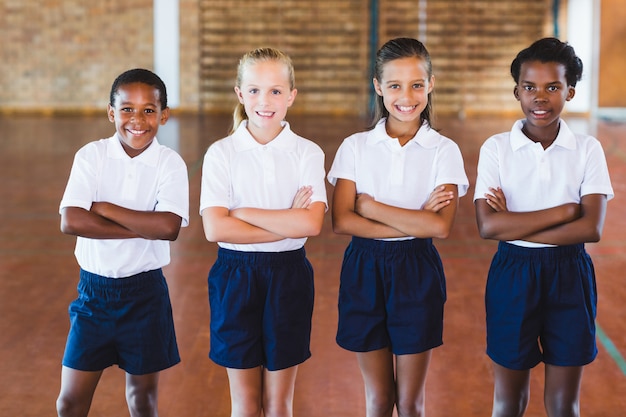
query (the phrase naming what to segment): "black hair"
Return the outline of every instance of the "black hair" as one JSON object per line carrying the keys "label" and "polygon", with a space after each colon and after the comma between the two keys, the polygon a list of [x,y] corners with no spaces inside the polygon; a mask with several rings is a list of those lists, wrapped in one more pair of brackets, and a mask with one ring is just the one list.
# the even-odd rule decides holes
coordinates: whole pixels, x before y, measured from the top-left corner
{"label": "black hair", "polygon": [[543,63],[554,62],[561,64],[565,67],[566,73],[566,79],[569,86],[575,87],[577,82],[581,80],[583,68],[582,60],[576,55],[572,46],[565,42],[563,42],[556,38],[548,37],[536,41],[531,45],[518,53],[516,57],[512,62],[510,70],[516,85],[519,81],[521,66],[523,63],[531,61],[538,61]]}
{"label": "black hair", "polygon": [[[432,66],[430,56],[428,51],[421,41],[411,38],[395,38],[385,43],[377,52],[373,75],[376,80],[381,81],[382,77],[383,68],[386,63],[397,59],[414,57],[421,59],[425,62],[428,75],[430,81],[432,75]],[[383,97],[376,94],[375,101],[375,106],[370,127],[372,128],[384,117],[388,117],[390,112],[384,107]],[[432,127],[431,120],[433,114],[432,101],[432,91],[428,95],[428,102],[425,108],[420,115],[422,122],[425,121]]]}
{"label": "black hair", "polygon": [[134,83],[142,83],[153,87],[159,91],[159,98],[161,106],[161,110],[167,109],[167,92],[165,84],[159,76],[149,70],[140,68],[128,70],[118,76],[113,83],[110,92],[110,105],[114,107],[115,100],[115,96],[121,86]]}

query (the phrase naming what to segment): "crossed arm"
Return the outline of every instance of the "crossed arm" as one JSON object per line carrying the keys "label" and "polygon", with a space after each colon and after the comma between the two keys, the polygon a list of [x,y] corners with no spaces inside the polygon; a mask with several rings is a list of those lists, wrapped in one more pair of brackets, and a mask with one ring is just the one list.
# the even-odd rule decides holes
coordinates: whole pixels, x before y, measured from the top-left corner
{"label": "crossed arm", "polygon": [[202,212],[202,218],[206,239],[212,242],[220,242],[244,244],[273,242],[288,238],[300,238],[318,235],[321,230],[326,207],[324,202],[311,202],[312,189],[309,185],[299,189],[295,196],[291,207],[287,209],[240,208],[231,210],[224,207],[207,207]]}
{"label": "crossed arm", "polygon": [[61,212],[61,231],[66,234],[98,239],[115,239],[142,238],[152,240],[175,240],[178,235],[182,221],[182,217],[170,212],[144,211],[131,210],[108,202],[93,202],[90,211],[77,207],[64,207]]}
{"label": "crossed arm", "polygon": [[389,238],[413,236],[419,238],[446,238],[450,233],[458,205],[458,193],[457,186],[453,184],[440,185],[432,192],[428,200],[421,209],[417,210],[395,207],[377,201],[368,194],[356,194],[356,185],[352,180],[338,179],[334,189],[332,211],[333,229],[336,233],[352,235],[367,238]]}
{"label": "crossed arm", "polygon": [[591,194],[583,196],[580,203],[569,203],[546,209],[527,212],[514,212],[508,211],[504,194],[500,188],[490,188],[491,193],[482,198],[475,201],[476,215],[479,232],[482,238],[500,240],[523,240],[531,242],[556,245],[565,245],[599,241],[601,236],[605,217],[607,200],[606,196],[602,194]]}

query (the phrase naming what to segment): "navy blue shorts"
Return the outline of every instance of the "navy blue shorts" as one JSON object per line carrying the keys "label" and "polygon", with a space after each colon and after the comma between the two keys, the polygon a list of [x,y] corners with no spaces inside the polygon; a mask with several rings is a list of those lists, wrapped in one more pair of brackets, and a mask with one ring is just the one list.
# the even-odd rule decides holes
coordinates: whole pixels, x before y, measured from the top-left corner
{"label": "navy blue shorts", "polygon": [[341,273],[339,297],[339,322],[336,340],[339,346],[351,351],[366,352],[389,347],[394,354],[412,354],[424,352],[442,344],[444,304],[446,300],[445,277],[440,257],[431,239],[415,239],[399,241],[385,241],[354,237],[345,252]]}
{"label": "navy blue shorts", "polygon": [[594,268],[583,244],[543,248],[527,248],[500,242],[489,271],[485,297],[487,321],[487,353],[493,361],[509,369],[520,370],[530,369],[542,361],[547,364],[558,366],[583,366],[593,361],[597,354],[595,335],[595,324],[597,297]]}
{"label": "navy blue shorts", "polygon": [[78,288],[78,298],[69,305],[70,328],[63,360],[63,366],[84,371],[99,371],[115,364],[130,374],[137,375],[147,374],[163,370],[180,362],[167,283],[161,269],[141,273],[127,278],[114,279],[101,276],[81,270]]}
{"label": "navy blue shorts", "polygon": [[306,258],[304,248],[285,252],[243,252],[219,248],[217,259],[208,276],[209,299],[211,314],[211,346],[209,356],[216,364],[229,368],[246,369],[262,366],[271,371],[288,368],[300,364],[311,356],[310,346],[311,323],[314,298],[314,283],[312,266]]}

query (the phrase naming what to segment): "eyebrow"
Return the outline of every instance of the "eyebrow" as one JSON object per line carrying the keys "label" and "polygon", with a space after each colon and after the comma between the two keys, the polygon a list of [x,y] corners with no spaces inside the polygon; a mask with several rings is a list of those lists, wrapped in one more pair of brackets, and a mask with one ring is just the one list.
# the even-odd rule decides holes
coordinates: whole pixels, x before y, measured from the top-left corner
{"label": "eyebrow", "polygon": [[[385,84],[395,83],[399,83],[402,81],[400,80],[388,80],[390,81],[385,81]],[[410,83],[421,82],[426,82],[426,79],[414,79],[416,80],[411,80]]]}

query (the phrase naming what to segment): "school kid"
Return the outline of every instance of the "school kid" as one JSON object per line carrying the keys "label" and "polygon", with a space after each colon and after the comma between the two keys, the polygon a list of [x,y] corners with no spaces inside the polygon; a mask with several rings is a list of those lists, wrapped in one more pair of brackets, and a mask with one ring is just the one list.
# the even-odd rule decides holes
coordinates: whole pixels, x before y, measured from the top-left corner
{"label": "school kid", "polygon": [[180,227],[188,225],[188,181],[186,165],[178,153],[158,143],[156,136],[159,126],[165,124],[169,116],[166,87],[157,75],[145,69],[132,69],[118,76],[111,86],[108,118],[115,126],[116,133],[109,138],[89,143],[77,151],[60,207],[62,233],[77,235],[75,253],[80,269],[77,299],[70,304],[69,311],[71,324],[63,360],[60,394],[57,401],[58,416],[87,416],[97,384],[104,369],[116,364],[126,372],[126,397],[131,417],[157,417],[157,393],[159,372],[180,362],[167,284],[161,269],[170,262],[169,243],[177,238]]}
{"label": "school kid", "polygon": [[530,370],[540,362],[545,364],[544,404],[548,416],[579,416],[579,394],[583,367],[596,358],[595,325],[597,295],[593,264],[584,247],[585,242],[596,242],[601,238],[607,202],[614,196],[603,150],[598,140],[588,135],[573,133],[560,115],[566,103],[574,97],[576,84],[582,77],[582,63],[571,46],[554,38],[543,38],[521,51],[511,64],[511,74],[515,82],[514,93],[526,118],[515,122],[510,132],[498,134],[487,139],[480,151],[477,180],[474,198],[478,228],[482,237],[499,241],[488,275],[485,298],[487,319],[487,353],[493,362],[495,385],[492,417],[523,416],[528,403],[530,392]]}
{"label": "school kid", "polygon": [[345,139],[338,150],[328,176],[329,181],[335,186],[332,205],[333,228],[335,232],[354,236],[345,252],[340,278],[339,321],[336,340],[341,347],[356,352],[365,387],[367,417],[391,416],[395,405],[399,416],[423,416],[426,376],[432,349],[442,344],[443,312],[446,297],[445,276],[440,258],[431,238],[445,238],[449,235],[457,209],[458,197],[467,193],[468,183],[459,146],[432,128],[432,93],[435,80],[428,51],[418,39],[398,38],[386,42],[377,53],[373,83],[377,96],[374,120],[370,130],[355,134]]}
{"label": "school kid", "polygon": [[310,336],[314,293],[313,270],[305,255],[304,244],[308,237],[319,235],[327,206],[323,152],[318,145],[293,133],[285,117],[297,94],[291,59],[281,51],[271,48],[260,48],[244,54],[239,63],[235,91],[239,102],[234,111],[233,127],[229,136],[212,144],[207,151],[203,163],[200,210],[207,240],[219,244],[217,259],[208,276],[208,283],[211,319],[211,344],[209,356],[216,363],[227,369],[231,396],[232,416],[292,416],[295,381],[298,365],[310,357]]}

